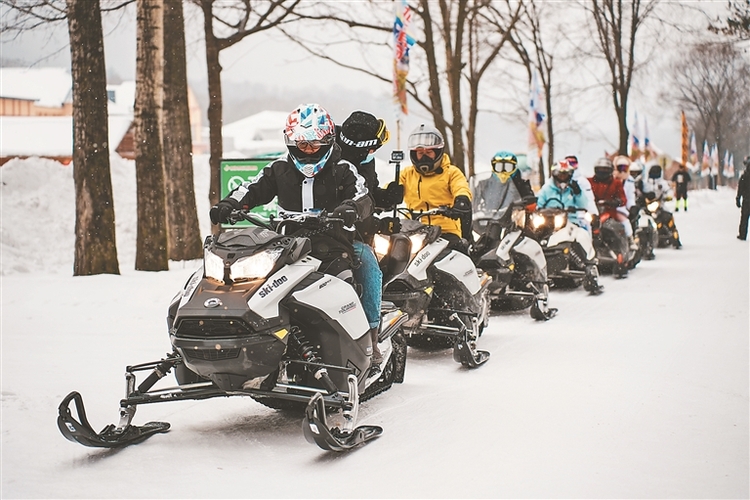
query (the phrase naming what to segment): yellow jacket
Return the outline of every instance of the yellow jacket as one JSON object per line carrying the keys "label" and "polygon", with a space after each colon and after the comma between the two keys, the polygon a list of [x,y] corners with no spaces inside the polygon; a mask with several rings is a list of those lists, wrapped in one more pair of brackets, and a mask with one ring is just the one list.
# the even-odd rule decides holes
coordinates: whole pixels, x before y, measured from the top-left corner
{"label": "yellow jacket", "polygon": [[[422,210],[428,210],[442,206],[452,207],[456,197],[462,195],[466,196],[471,200],[472,196],[467,180],[462,171],[457,167],[451,164],[448,154],[444,154],[441,162],[442,172],[427,176],[421,175],[412,165],[400,171],[400,182],[404,187],[404,202],[409,209],[417,211]],[[451,233],[461,237],[461,225],[459,220],[454,220],[444,216],[437,215],[422,219],[424,223],[432,225],[439,225],[444,233]]]}

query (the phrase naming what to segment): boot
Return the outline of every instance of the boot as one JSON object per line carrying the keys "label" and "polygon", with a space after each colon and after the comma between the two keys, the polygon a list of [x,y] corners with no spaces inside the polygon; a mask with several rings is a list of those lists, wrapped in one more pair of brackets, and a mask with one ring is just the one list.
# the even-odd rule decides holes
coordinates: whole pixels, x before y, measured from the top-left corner
{"label": "boot", "polygon": [[629,236],[628,239],[629,248],[633,253],[639,249],[638,245],[635,241],[634,237],[633,236]]}
{"label": "boot", "polygon": [[378,339],[379,327],[371,328],[369,332],[372,344],[372,352],[370,369],[369,373],[369,377],[375,376],[381,372],[381,365],[383,361],[383,357],[381,352],[378,346]]}

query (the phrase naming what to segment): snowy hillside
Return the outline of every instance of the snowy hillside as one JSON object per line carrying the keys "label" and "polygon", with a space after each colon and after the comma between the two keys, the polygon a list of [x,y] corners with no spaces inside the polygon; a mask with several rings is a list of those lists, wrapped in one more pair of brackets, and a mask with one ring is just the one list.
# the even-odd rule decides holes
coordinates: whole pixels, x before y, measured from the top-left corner
{"label": "snowy hillside", "polygon": [[[124,366],[158,359],[170,350],[165,321],[167,305],[198,264],[173,263],[170,272],[135,272],[135,176],[132,162],[112,162],[121,276],[72,277],[74,206],[71,169],[50,161],[13,161],[0,168],[2,195],[1,327],[2,331],[2,498],[749,498],[750,256],[747,243],[735,239],[739,214],[730,190],[690,192],[690,212],[675,214],[684,249],[658,249],[656,260],[642,263],[623,281],[604,276],[605,294],[593,298],[580,291],[552,291],[549,304],[561,311],[550,322],[536,323],[525,313],[494,315],[478,346],[493,353],[487,364],[471,372],[453,361],[450,351],[429,352],[410,348],[405,382],[361,405],[360,423],[383,426],[382,438],[346,454],[329,454],[304,441],[299,418],[270,410],[245,397],[139,406],[134,424],[157,420],[170,422],[173,429],[135,446],[113,451],[86,448],[65,440],[56,427],[57,404],[73,389],[82,393],[91,423],[97,430],[116,421],[119,399],[124,396]],[[208,231],[207,162],[197,166],[196,180],[202,231]]]}

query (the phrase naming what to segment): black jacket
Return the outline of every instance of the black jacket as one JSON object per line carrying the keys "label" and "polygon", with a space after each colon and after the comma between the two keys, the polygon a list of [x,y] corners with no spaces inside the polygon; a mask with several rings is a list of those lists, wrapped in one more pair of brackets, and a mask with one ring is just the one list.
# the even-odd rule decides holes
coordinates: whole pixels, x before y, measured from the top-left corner
{"label": "black jacket", "polygon": [[[229,194],[227,198],[246,208],[251,208],[268,203],[276,197],[280,211],[297,212],[303,213],[315,209],[331,212],[341,204],[348,203],[355,207],[360,220],[370,216],[373,210],[372,200],[368,193],[365,180],[352,164],[342,159],[339,147],[334,144],[331,156],[322,169],[313,177],[307,178],[298,170],[289,157],[275,161],[265,168],[252,180],[244,183]],[[341,230],[329,235],[317,235],[311,239],[313,244],[313,256],[326,262],[338,257],[342,257],[351,263],[351,235]]]}
{"label": "black jacket", "polygon": [[736,195],[738,199],[742,198],[742,203],[750,203],[750,174],[747,174],[750,168],[746,168],[744,172],[741,175],[738,182],[737,193]]}

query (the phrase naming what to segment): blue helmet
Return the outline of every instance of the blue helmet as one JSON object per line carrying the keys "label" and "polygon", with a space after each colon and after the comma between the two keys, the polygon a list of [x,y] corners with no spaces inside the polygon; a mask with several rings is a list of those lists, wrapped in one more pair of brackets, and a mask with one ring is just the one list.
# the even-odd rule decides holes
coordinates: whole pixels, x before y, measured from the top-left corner
{"label": "blue helmet", "polygon": [[307,177],[314,177],[325,165],[332,153],[335,140],[335,125],[327,111],[317,104],[303,104],[289,114],[284,131],[284,139],[291,158],[297,169]]}
{"label": "blue helmet", "polygon": [[517,156],[511,152],[503,150],[494,154],[491,160],[492,170],[497,173],[505,173],[510,174],[516,170],[518,162]]}

